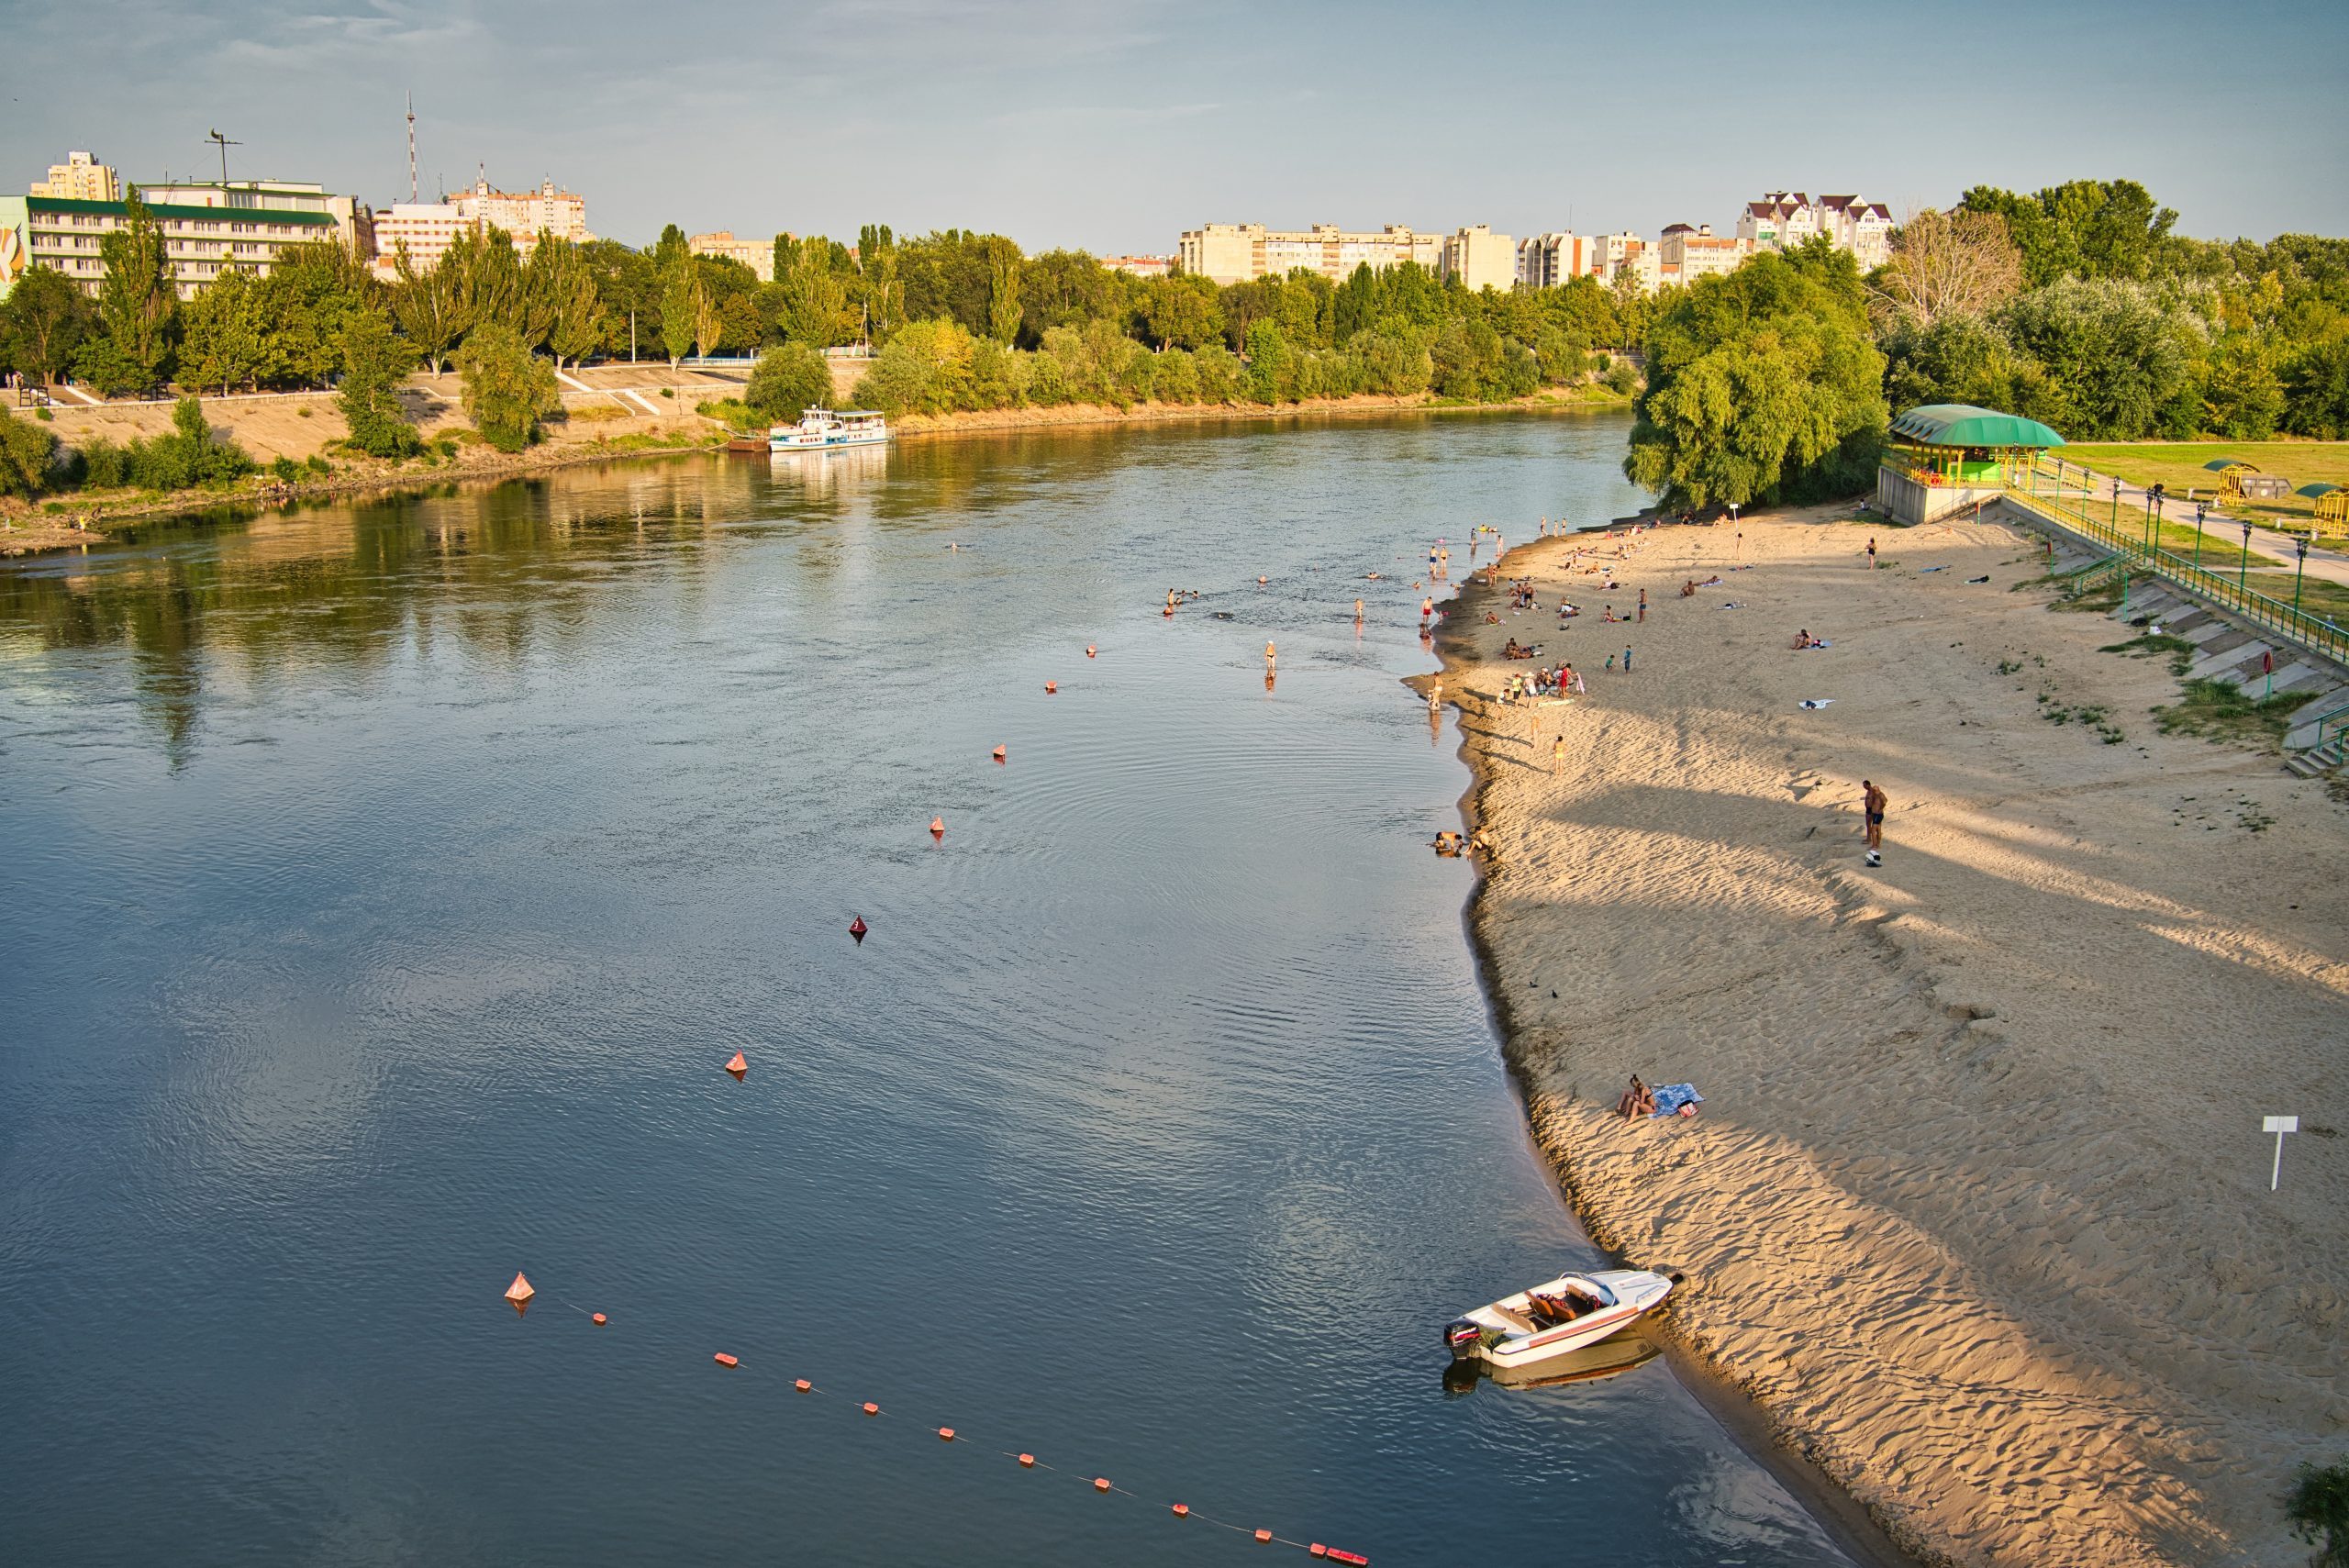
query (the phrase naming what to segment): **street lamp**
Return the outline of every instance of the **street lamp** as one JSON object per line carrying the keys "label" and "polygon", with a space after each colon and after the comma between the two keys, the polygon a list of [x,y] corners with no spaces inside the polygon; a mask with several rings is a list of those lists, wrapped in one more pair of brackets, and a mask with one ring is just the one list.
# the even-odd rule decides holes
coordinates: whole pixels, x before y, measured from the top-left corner
{"label": "street lamp", "polygon": [[2310,547],[2308,538],[2303,537],[2295,539],[2295,543],[2298,559],[2298,566],[2296,570],[2295,591],[2292,607],[2296,619],[2299,611],[2302,584],[2304,577],[2306,561]]}
{"label": "street lamp", "polygon": [[2239,586],[2247,592],[2247,566],[2248,546],[2254,526],[2248,521],[2243,521],[2241,525],[2243,542],[2242,561],[2239,569]]}
{"label": "street lamp", "polygon": [[2195,568],[2199,571],[2199,556],[2203,541],[2203,527],[2208,507],[2204,503],[2197,502],[2195,522],[2196,530],[2195,551],[2193,561]]}
{"label": "street lamp", "polygon": [[2155,520],[2159,513],[2163,486],[2156,484],[2144,491],[2146,512],[2146,548],[2149,562],[2157,553],[2155,543]]}

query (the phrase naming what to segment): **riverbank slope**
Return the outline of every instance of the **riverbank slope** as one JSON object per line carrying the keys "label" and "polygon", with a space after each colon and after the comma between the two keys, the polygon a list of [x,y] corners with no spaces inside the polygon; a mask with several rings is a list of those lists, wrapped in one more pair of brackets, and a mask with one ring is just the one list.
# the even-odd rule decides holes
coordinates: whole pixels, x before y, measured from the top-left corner
{"label": "riverbank slope", "polygon": [[[1538,613],[1477,588],[1464,595],[1442,648],[1497,868],[1471,913],[1534,1129],[1597,1237],[1634,1260],[1689,1269],[1677,1332],[1911,1551],[1947,1563],[2243,1564],[2296,1561],[2276,1500],[2301,1460],[2332,1458],[2349,1427],[2337,1350],[2349,1325],[2349,1186],[2336,1151],[2349,946],[2349,810],[2254,749],[2158,733],[2149,708],[2177,699],[2165,662],[2098,651],[2129,634],[2103,617],[2050,612],[2032,546],[2001,527],[1877,531],[1884,570],[1865,571],[1867,530],[1816,514],[1644,534],[1608,594],[1557,539],[1512,550],[1505,570],[1537,581]],[[1588,699],[1565,708],[1498,707],[1499,643],[1513,635],[1584,671]],[[1695,1083],[1708,1097],[1702,1120],[1626,1124],[1606,1114],[1630,1074]],[[1892,795],[1884,867],[1862,863],[1856,806],[1863,775]],[[2272,1195],[2263,1112],[2304,1118]],[[1603,606],[1627,611],[1647,588],[1645,623],[1604,624]],[[1552,608],[1562,590],[1587,612],[1560,633]],[[1795,652],[1798,628],[1833,646]]]}

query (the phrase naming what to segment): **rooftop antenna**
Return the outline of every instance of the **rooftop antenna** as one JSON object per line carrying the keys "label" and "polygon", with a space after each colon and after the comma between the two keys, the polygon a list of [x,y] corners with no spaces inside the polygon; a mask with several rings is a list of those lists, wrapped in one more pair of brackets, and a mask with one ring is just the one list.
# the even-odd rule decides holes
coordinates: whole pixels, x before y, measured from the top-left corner
{"label": "rooftop antenna", "polygon": [[209,131],[206,139],[217,144],[219,150],[221,163],[221,183],[224,190],[228,184],[228,172],[226,157],[226,147],[232,145],[244,145],[239,141],[226,138],[215,128]]}
{"label": "rooftop antenna", "polygon": [[418,203],[419,195],[415,133],[416,117],[413,109],[413,98],[411,91],[407,95],[406,118],[408,159],[411,186],[410,203]]}

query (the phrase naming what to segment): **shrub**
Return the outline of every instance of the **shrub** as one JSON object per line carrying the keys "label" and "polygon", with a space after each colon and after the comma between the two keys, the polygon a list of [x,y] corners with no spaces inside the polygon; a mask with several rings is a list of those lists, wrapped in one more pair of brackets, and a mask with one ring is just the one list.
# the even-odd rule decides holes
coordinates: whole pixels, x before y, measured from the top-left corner
{"label": "shrub", "polygon": [[0,410],[0,495],[29,496],[38,494],[52,482],[58,444],[54,436],[32,422],[21,421]]}
{"label": "shrub", "polygon": [[803,344],[790,343],[766,350],[756,361],[741,401],[771,420],[796,420],[807,408],[829,406],[833,403],[831,375],[822,354]]}
{"label": "shrub", "polygon": [[559,386],[551,366],[530,352],[515,329],[499,322],[474,328],[455,357],[463,380],[462,400],[467,413],[484,439],[502,451],[518,452],[540,438],[540,422],[561,407]]}
{"label": "shrub", "polygon": [[2313,1568],[2349,1568],[2349,1459],[2323,1467],[2304,1463],[2284,1505],[2296,1539],[2320,1548],[2312,1560]]}
{"label": "shrub", "polygon": [[289,456],[280,455],[271,464],[271,473],[282,483],[291,484],[300,479],[304,472],[303,466]]}

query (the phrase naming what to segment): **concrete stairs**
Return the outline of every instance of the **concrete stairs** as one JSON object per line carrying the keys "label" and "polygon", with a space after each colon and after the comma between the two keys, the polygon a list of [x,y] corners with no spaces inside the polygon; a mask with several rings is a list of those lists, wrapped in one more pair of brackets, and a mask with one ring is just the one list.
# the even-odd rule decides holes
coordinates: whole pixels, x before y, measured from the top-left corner
{"label": "concrete stairs", "polygon": [[2110,617],[2148,632],[2155,628],[2195,646],[2185,677],[2215,681],[2263,695],[2271,687],[2265,665],[2272,660],[2274,694],[2310,694],[2294,714],[2296,723],[2285,739],[2286,751],[2296,753],[2286,765],[2303,777],[2328,772],[2343,760],[2341,740],[2324,734],[2327,718],[2338,719],[2349,705],[2349,671],[2286,639],[2249,630],[2165,584],[2141,579]]}
{"label": "concrete stairs", "polygon": [[2349,748],[2349,739],[2337,734],[2321,745],[2310,748],[2287,759],[2285,770],[2303,778],[2312,778],[2330,775],[2341,767],[2344,760],[2344,751]]}

